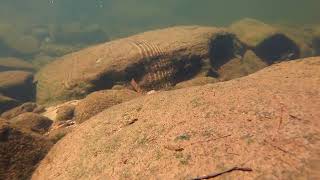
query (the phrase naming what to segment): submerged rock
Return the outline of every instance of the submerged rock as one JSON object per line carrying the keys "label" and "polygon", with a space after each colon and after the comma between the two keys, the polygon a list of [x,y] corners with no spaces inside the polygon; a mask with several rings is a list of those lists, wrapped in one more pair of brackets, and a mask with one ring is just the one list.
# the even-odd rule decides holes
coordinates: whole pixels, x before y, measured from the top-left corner
{"label": "submerged rock", "polygon": [[6,112],[5,111],[15,107],[20,104],[18,101],[12,98],[4,96],[5,95],[0,94],[0,113]]}
{"label": "submerged rock", "polygon": [[45,138],[36,134],[26,132],[18,128],[11,126],[8,122],[4,122],[0,121],[0,179],[29,179],[32,173],[37,166],[38,162],[44,157],[52,146],[52,142]]}
{"label": "submerged rock", "polygon": [[37,75],[38,84],[37,89],[37,102],[42,103],[56,103],[60,101],[64,101],[82,98],[93,91],[104,89],[111,89],[113,85],[121,83],[125,84],[134,79],[144,91],[163,89],[174,85],[179,82],[190,79],[200,72],[205,63],[204,59],[210,59],[213,61],[220,61],[216,58],[230,59],[243,50],[241,45],[235,37],[230,33],[223,29],[211,27],[191,26],[182,26],[152,31],[94,46],[65,56],[45,66]]}
{"label": "submerged rock", "polygon": [[302,57],[302,50],[299,46],[299,43],[293,39],[286,33],[280,30],[274,26],[252,19],[247,18],[242,20],[241,20],[230,25],[229,29],[237,35],[237,37],[258,55],[262,59],[267,63],[271,64],[275,62],[286,60],[298,59],[298,58]]}
{"label": "submerged rock", "polygon": [[220,66],[216,67],[215,68],[217,72],[217,76],[221,81],[225,81],[245,76],[251,74],[268,66],[268,64],[266,63],[256,55],[253,51],[249,50],[242,56],[244,57],[235,58],[231,60]]}
{"label": "submerged rock", "polygon": [[69,104],[70,105],[65,105],[58,108],[57,111],[56,120],[59,121],[64,121],[73,119],[74,115],[75,107],[75,105]]}
{"label": "submerged rock", "polygon": [[19,70],[23,71],[27,71],[31,72],[35,71],[35,69],[32,64],[23,60],[16,58],[12,57],[9,57],[5,58],[0,58],[0,72],[5,71]]}
{"label": "submerged rock", "polygon": [[6,71],[4,72],[0,72],[0,92],[4,95],[22,102],[33,101],[35,98],[35,90],[36,88],[33,79],[33,75],[31,72],[21,71]]}
{"label": "submerged rock", "polygon": [[264,23],[254,19],[246,18],[245,18],[230,25],[230,30],[234,32],[239,38],[241,41],[245,42],[247,46],[252,47],[256,47],[261,43],[267,39],[273,36],[278,33],[277,29],[276,28]]}
{"label": "submerged rock", "polygon": [[234,171],[223,175],[226,179],[252,179],[274,177],[282,179],[298,178],[305,179],[319,177],[320,168],[318,163],[320,159],[319,149],[320,127],[319,121],[320,111],[320,103],[319,99],[320,89],[320,57],[286,62],[273,65],[249,76],[225,82],[196,87],[158,93],[150,96],[146,96],[114,106],[100,113],[78,127],[53,147],[34,173],[32,179],[165,179],[189,179],[235,167],[252,168],[251,172]]}
{"label": "submerged rock", "polygon": [[[61,110],[66,108],[64,107],[74,107],[78,104],[79,104],[81,100],[72,100],[74,101],[69,101],[58,105],[50,106],[46,108],[45,109],[43,113],[40,114],[42,115],[49,118],[50,119],[56,122],[57,120],[58,122],[61,115],[59,111],[58,113],[59,110],[63,112],[65,110]],[[62,119],[64,119],[63,117]]]}
{"label": "submerged rock", "polygon": [[81,123],[87,120],[93,116],[105,110],[106,109],[118,104],[128,101],[135,98],[139,97],[139,94],[133,91],[129,90],[101,90],[103,91],[98,91],[90,94],[77,105],[75,109],[75,119],[77,123]]}
{"label": "submerged rock", "polygon": [[38,107],[36,103],[28,102],[26,103],[25,103],[19,106],[9,110],[1,114],[1,117],[5,119],[9,119],[8,120],[17,116],[24,113],[28,112],[32,112]]}
{"label": "submerged rock", "polygon": [[12,124],[13,127],[16,127],[25,131],[26,132],[31,132],[41,134],[43,134],[47,132],[51,126],[53,122],[53,121],[46,117],[35,113],[30,112],[26,112],[26,113],[21,114],[9,120],[10,124]]}

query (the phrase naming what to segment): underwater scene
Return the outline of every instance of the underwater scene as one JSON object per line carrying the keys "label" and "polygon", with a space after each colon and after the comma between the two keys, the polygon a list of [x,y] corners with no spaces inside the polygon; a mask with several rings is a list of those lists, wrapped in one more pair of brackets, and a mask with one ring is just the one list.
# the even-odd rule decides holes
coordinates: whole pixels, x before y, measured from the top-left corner
{"label": "underwater scene", "polygon": [[320,179],[320,23],[320,0],[121,0],[0,0],[0,180],[19,179],[167,179],[190,179],[194,180],[211,179],[282,179]]}

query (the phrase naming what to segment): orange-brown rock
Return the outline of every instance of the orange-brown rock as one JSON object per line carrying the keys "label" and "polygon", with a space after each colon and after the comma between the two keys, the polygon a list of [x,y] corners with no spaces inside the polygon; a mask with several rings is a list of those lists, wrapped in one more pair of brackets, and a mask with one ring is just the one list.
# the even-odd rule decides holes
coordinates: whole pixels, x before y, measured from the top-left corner
{"label": "orange-brown rock", "polygon": [[11,71],[16,70],[27,71],[31,71],[31,72],[35,70],[35,69],[32,64],[20,59],[12,57],[9,57],[5,58],[0,58],[0,72],[3,71]]}
{"label": "orange-brown rock", "polygon": [[295,37],[292,33],[287,33],[290,31],[285,31],[276,27],[253,19],[246,18],[234,23],[229,27],[230,31],[234,32],[240,40],[244,43],[251,49],[262,59],[269,64],[280,61],[296,59],[312,55],[308,53],[307,54],[305,46],[307,46],[305,42]]}
{"label": "orange-brown rock", "polygon": [[105,89],[109,89],[116,84],[128,84],[133,78],[137,82],[142,89],[147,91],[161,89],[172,86],[179,82],[189,79],[196,75],[204,65],[203,59],[210,59],[215,62],[217,58],[230,59],[237,53],[242,50],[242,46],[235,37],[224,29],[212,27],[190,26],[179,26],[144,33],[94,46],[88,48],[65,56],[45,66],[37,75],[38,84],[37,89],[37,102],[50,104],[73,99],[79,99],[94,91]]}
{"label": "orange-brown rock", "polygon": [[6,58],[0,58],[0,72],[5,71],[19,70],[24,71],[31,71],[31,72],[35,71],[35,69],[32,64],[20,59],[12,57],[8,57]]}
{"label": "orange-brown rock", "polygon": [[0,72],[0,93],[6,96],[17,100],[23,102],[30,101],[34,100],[35,96],[35,85],[33,81],[33,74],[29,72],[23,71],[6,71],[4,72]]}
{"label": "orange-brown rock", "polygon": [[251,168],[252,172],[234,171],[219,176],[226,179],[319,179],[320,143],[320,110],[320,103],[319,99],[320,91],[320,57],[286,62],[273,65],[251,75],[225,82],[158,93],[138,98],[134,100],[111,107],[83,123],[54,146],[32,176],[33,180],[42,179],[189,179],[216,172],[220,172],[233,167]]}
{"label": "orange-brown rock", "polygon": [[52,142],[47,139],[40,136],[36,134],[32,134],[15,127],[12,127],[9,123],[0,121],[0,179],[30,179],[31,174],[37,166],[38,162],[45,156],[48,151],[52,146]]}
{"label": "orange-brown rock", "polygon": [[106,109],[118,104],[128,101],[135,98],[139,97],[139,94],[133,91],[129,90],[102,90],[90,94],[77,105],[75,109],[75,118],[76,122],[81,123],[87,120],[93,116],[101,112]]}
{"label": "orange-brown rock", "polygon": [[21,114],[16,117],[9,120],[10,124],[14,127],[16,127],[25,131],[26,132],[31,132],[41,134],[43,134],[47,132],[51,126],[53,122],[53,121],[46,117],[35,113],[30,112],[26,112],[26,113]]}
{"label": "orange-brown rock", "polygon": [[17,116],[26,112],[32,112],[37,108],[37,104],[36,103],[28,102],[26,103],[25,103],[19,106],[9,110],[1,114],[1,118],[8,119],[8,120]]}

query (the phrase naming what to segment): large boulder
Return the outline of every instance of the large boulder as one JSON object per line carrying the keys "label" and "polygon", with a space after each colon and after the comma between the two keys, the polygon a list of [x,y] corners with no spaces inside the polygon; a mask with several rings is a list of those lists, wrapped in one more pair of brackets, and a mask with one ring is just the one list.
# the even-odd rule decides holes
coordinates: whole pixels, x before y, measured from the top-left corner
{"label": "large boulder", "polygon": [[0,121],[0,179],[30,179],[30,177],[37,166],[38,162],[46,155],[48,151],[52,146],[53,143],[47,139],[40,136],[36,134],[31,134],[20,129],[12,126],[6,122]]}
{"label": "large boulder", "polygon": [[236,22],[230,25],[229,29],[237,35],[237,37],[258,55],[262,59],[269,64],[279,61],[297,59],[300,57],[310,56],[309,54],[304,52],[306,44],[298,38],[296,39],[292,32],[286,33],[290,31],[284,31],[274,26],[252,19],[247,18]]}
{"label": "large boulder", "polygon": [[281,32],[294,41],[298,46],[300,50],[300,56],[302,57],[306,57],[315,56],[316,54],[316,47],[313,43],[313,41],[315,33],[315,28],[312,26],[291,25],[286,25],[277,24],[273,25]]}
{"label": "large boulder", "polygon": [[50,104],[68,100],[82,98],[91,92],[103,89],[110,89],[113,85],[121,83],[126,84],[134,78],[143,90],[161,89],[172,86],[177,83],[195,76],[208,61],[202,60],[220,61],[220,59],[226,61],[242,51],[242,47],[234,35],[223,29],[211,27],[191,26],[181,26],[152,31],[90,47],[81,51],[67,55],[45,66],[37,75],[38,84],[37,89],[37,102]]}
{"label": "large boulder", "polygon": [[29,72],[23,71],[7,71],[3,72],[0,72],[0,92],[4,95],[22,102],[31,101],[35,99],[35,90],[36,90],[34,81],[33,80],[33,74]]}
{"label": "large boulder", "polygon": [[12,57],[9,57],[5,58],[0,58],[0,72],[5,71],[19,70],[24,71],[28,71],[32,72],[36,70],[35,69],[32,64],[23,60],[16,58]]}
{"label": "large boulder", "polygon": [[75,109],[75,119],[77,123],[81,123],[87,120],[93,116],[101,112],[106,109],[118,104],[128,101],[135,98],[139,97],[139,94],[133,91],[129,90],[102,90],[90,94],[77,105]]}
{"label": "large boulder", "polygon": [[[213,173],[228,171],[220,175],[222,179],[318,179],[320,170],[319,161],[320,133],[319,112],[320,104],[319,98],[320,90],[320,57],[295,61],[283,62],[264,69],[252,75],[230,81],[202,86],[158,93],[140,98],[114,106],[102,112],[83,123],[53,147],[32,176],[33,180],[42,179],[189,179]],[[250,172],[243,172],[240,168],[246,168]]]}

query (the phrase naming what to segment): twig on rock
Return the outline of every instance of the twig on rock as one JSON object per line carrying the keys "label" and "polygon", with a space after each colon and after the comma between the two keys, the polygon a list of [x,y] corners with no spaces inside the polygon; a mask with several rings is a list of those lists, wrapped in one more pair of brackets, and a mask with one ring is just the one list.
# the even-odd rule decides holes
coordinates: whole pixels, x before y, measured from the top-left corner
{"label": "twig on rock", "polygon": [[250,168],[245,168],[234,166],[236,167],[233,167],[221,172],[209,174],[208,175],[196,177],[191,179],[192,180],[200,180],[209,179],[217,177],[226,173],[229,173],[235,171],[245,171],[249,172],[254,171]]}

